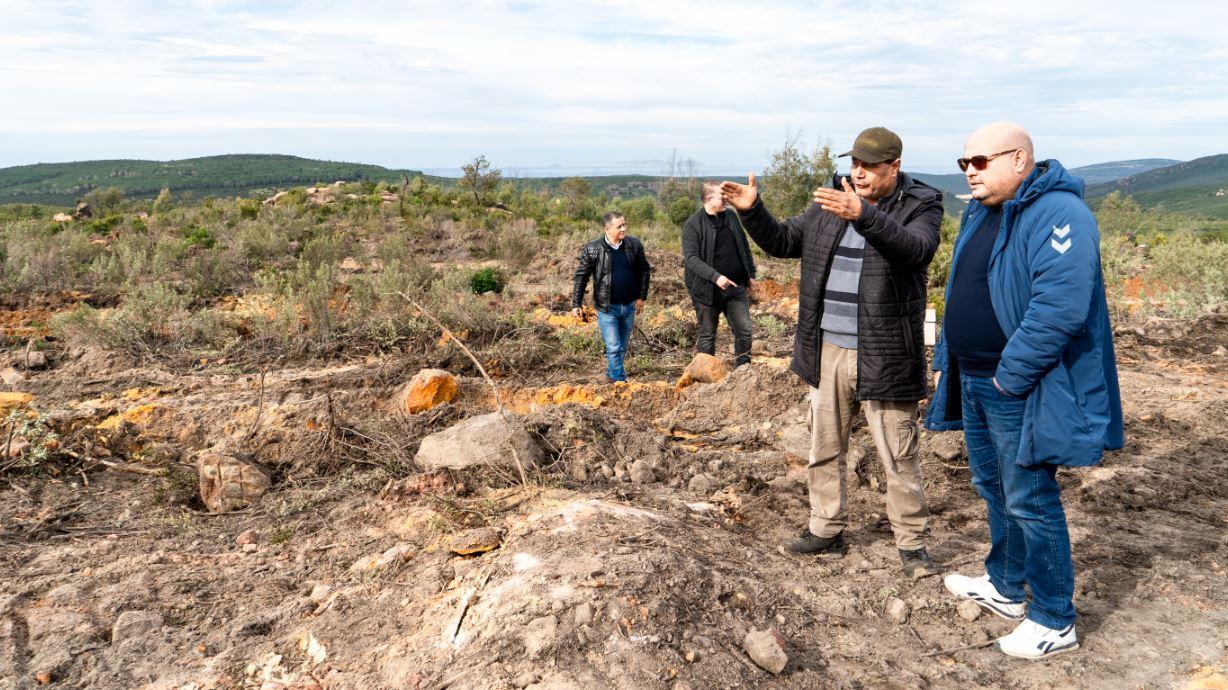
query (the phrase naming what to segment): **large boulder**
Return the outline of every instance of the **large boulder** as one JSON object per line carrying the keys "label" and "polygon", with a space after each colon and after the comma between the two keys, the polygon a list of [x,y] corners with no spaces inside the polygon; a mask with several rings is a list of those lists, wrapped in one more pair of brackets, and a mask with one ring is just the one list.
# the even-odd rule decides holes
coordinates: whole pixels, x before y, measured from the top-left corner
{"label": "large boulder", "polygon": [[685,369],[675,386],[680,389],[695,383],[718,383],[724,381],[731,371],[730,365],[723,359],[703,353],[697,353]]}
{"label": "large boulder", "polygon": [[449,372],[439,369],[422,369],[414,376],[406,387],[402,395],[402,407],[409,415],[428,410],[440,404],[451,402],[455,398],[457,391],[457,381]]}
{"label": "large boulder", "polygon": [[221,513],[244,509],[251,505],[271,487],[271,481],[267,473],[257,465],[230,455],[213,452],[204,452],[197,459],[200,492],[202,500],[210,512]]}
{"label": "large boulder", "polygon": [[540,462],[543,453],[513,415],[506,420],[499,411],[472,417],[422,440],[415,460],[424,470],[463,469],[487,463],[510,467],[516,466],[510,449],[515,448],[521,462],[526,466],[534,465]]}

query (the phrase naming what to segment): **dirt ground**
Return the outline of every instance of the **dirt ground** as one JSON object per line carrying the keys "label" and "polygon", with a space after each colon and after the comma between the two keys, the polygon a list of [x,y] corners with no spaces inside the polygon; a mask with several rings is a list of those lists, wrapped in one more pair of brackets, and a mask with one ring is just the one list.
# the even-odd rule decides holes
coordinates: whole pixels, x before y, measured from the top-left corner
{"label": "dirt ground", "polygon": [[[960,617],[938,577],[905,581],[884,514],[880,468],[865,430],[857,432],[850,476],[852,526],[846,559],[819,562],[782,556],[776,546],[806,523],[804,386],[785,368],[790,332],[761,337],[760,355],[723,382],[673,390],[684,352],[641,374],[638,388],[597,384],[599,367],[543,372],[535,386],[508,380],[502,393],[548,458],[522,486],[510,470],[422,473],[412,462],[421,437],[493,407],[482,379],[463,375],[456,403],[414,415],[397,412],[398,391],[419,367],[460,360],[456,353],[377,358],[251,373],[220,367],[180,373],[97,350],[54,350],[49,366],[10,388],[30,392],[41,419],[97,461],[74,472],[7,474],[0,481],[0,689],[14,688],[675,688],[1228,688],[1228,313],[1121,327],[1117,343],[1129,444],[1098,467],[1060,471],[1074,548],[1081,651],[1042,662],[1009,659],[984,644],[1012,629],[1004,619]],[[925,435],[922,461],[932,513],[930,552],[944,569],[977,574],[989,543],[983,504],[971,489],[958,435]],[[225,437],[242,439],[245,451],[272,471],[274,488],[248,509],[223,515],[205,512],[197,494],[193,454]],[[776,631],[789,660],[779,676],[759,668],[742,649],[751,629]],[[779,312],[779,302],[768,299],[755,314]]]}

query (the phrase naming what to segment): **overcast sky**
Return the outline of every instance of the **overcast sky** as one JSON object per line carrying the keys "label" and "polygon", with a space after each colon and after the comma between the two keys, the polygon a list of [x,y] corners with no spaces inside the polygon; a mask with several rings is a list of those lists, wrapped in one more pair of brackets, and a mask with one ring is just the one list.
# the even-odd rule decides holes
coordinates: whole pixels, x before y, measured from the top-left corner
{"label": "overcast sky", "polygon": [[617,0],[613,2],[328,2],[277,0],[99,1],[0,0],[0,166],[105,158],[170,159],[228,153],[281,153],[411,168],[454,167],[480,153],[506,171],[550,165],[603,168],[678,154],[724,170],[758,169],[791,130],[811,145],[823,138],[842,150],[863,127],[885,124],[903,136],[906,169],[951,173],[968,131],[991,120],[1014,119],[1032,130],[1040,157],[1057,157],[1069,166],[1139,157],[1193,158],[1228,151],[1228,2],[830,2]]}

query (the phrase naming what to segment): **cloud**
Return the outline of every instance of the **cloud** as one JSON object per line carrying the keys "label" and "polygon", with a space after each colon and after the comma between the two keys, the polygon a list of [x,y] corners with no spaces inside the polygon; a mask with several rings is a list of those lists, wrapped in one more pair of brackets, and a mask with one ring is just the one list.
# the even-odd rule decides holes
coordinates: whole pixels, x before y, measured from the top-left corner
{"label": "cloud", "polygon": [[[822,2],[684,3],[668,0],[605,2],[350,3],[199,0],[187,3],[116,0],[105,4],[14,0],[0,29],[0,89],[6,94],[0,166],[59,157],[173,157],[252,150],[336,156],[410,167],[449,167],[482,152],[505,167],[549,165],[598,166],[625,159],[659,159],[672,150],[710,164],[757,168],[790,131],[846,142],[865,126],[882,123],[901,132],[908,167],[948,169],[968,131],[987,121],[1012,118],[1031,128],[1041,152],[1074,164],[1155,155],[1190,157],[1228,151],[1228,130],[1207,125],[1227,121],[1228,9],[1208,3],[1169,2],[1157,13],[1154,4],[1037,0],[1025,12],[999,3]],[[1199,32],[1189,32],[1190,16],[1198,17]]]}

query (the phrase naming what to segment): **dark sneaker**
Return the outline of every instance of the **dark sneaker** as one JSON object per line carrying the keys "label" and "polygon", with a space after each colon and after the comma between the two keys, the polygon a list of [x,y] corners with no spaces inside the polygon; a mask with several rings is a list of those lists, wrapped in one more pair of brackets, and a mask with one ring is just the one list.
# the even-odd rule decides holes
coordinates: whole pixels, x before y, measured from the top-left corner
{"label": "dark sneaker", "polygon": [[915,550],[899,550],[903,573],[908,577],[914,580],[938,574],[938,570],[928,555],[925,546]]}
{"label": "dark sneaker", "polygon": [[847,552],[847,547],[842,532],[832,537],[824,538],[816,536],[807,529],[801,533],[799,537],[785,542],[780,548],[781,553],[788,555],[813,555],[826,558],[842,558]]}

